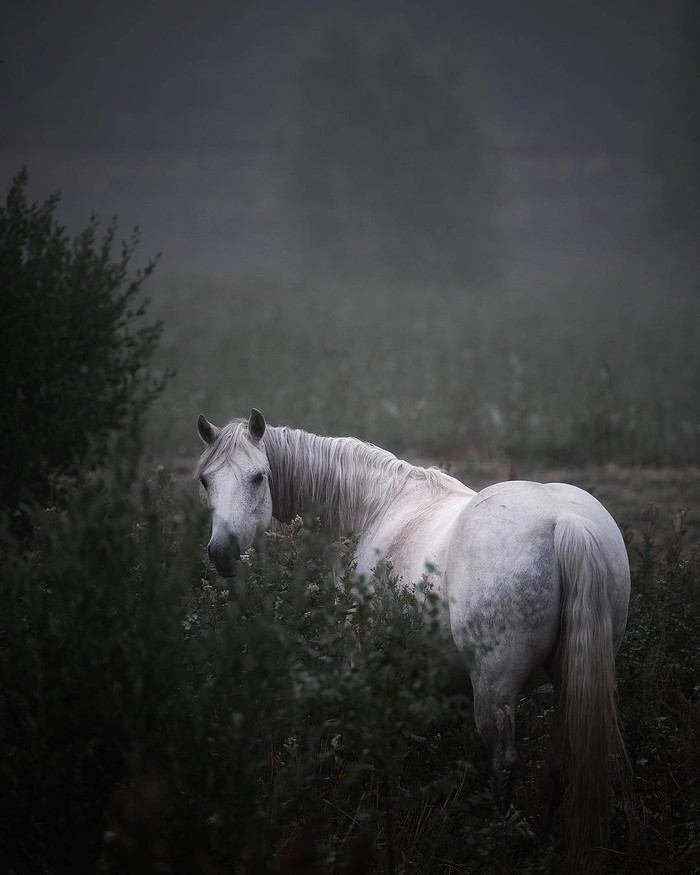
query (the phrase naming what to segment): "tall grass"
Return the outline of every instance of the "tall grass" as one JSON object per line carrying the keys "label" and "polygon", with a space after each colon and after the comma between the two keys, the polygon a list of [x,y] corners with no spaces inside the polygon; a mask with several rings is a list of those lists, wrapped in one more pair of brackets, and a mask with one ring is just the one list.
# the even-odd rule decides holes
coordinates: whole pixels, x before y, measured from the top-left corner
{"label": "tall grass", "polygon": [[[329,546],[302,520],[265,537],[224,588],[203,563],[206,515],[189,494],[176,491],[163,472],[148,473],[132,463],[116,462],[102,473],[92,473],[70,493],[65,511],[39,511],[35,540],[19,542],[6,530],[0,542],[0,772],[6,811],[0,827],[5,872],[338,872],[554,872],[562,863],[558,842],[541,845],[534,837],[541,810],[537,785],[545,762],[552,692],[541,687],[519,703],[519,743],[527,765],[509,819],[494,819],[489,799],[488,770],[465,699],[448,693],[451,667],[430,592],[416,597],[397,590],[383,573],[370,589],[352,576],[350,541]],[[619,693],[625,735],[635,771],[636,808],[618,811],[610,872],[686,872],[698,857],[700,694],[697,684],[700,555],[684,546],[682,517],[670,544],[657,543],[652,513],[643,537],[631,542],[633,593],[628,630],[619,660]]]}
{"label": "tall grass", "polygon": [[650,290],[634,292],[601,271],[546,288],[515,289],[395,288],[370,284],[320,287],[300,284],[234,282],[230,287],[178,284],[155,296],[154,307],[166,322],[160,365],[178,370],[151,419],[152,441],[161,457],[193,446],[192,420],[201,409],[216,422],[244,413],[257,405],[272,422],[299,426],[322,433],[351,433],[401,452],[429,453],[439,458],[470,448],[521,458],[574,462],[610,460],[632,464],[697,464],[700,460],[700,299]]}

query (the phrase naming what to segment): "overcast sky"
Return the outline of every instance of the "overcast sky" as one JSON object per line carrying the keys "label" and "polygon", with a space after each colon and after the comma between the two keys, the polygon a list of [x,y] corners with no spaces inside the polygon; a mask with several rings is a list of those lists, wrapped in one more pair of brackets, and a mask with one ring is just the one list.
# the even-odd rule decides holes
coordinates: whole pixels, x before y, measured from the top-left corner
{"label": "overcast sky", "polygon": [[655,47],[669,25],[672,3],[659,0],[441,0],[434,2],[386,0],[335,4],[314,0],[247,2],[236,0],[105,2],[98,0],[63,0],[59,3],[31,0],[6,7],[0,37],[0,149],[21,146],[224,146],[259,139],[273,117],[294,47],[317,28],[319,21],[338,11],[369,29],[388,16],[401,20],[417,43],[445,40],[473,56],[491,113],[507,144],[534,149],[627,149],[633,142],[645,98]]}

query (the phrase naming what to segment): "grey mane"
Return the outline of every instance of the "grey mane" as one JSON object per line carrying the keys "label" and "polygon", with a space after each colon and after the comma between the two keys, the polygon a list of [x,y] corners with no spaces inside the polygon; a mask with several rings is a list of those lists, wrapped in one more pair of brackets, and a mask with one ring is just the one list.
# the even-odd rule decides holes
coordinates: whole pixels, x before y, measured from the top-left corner
{"label": "grey mane", "polygon": [[[274,517],[284,523],[295,516],[314,512],[319,514],[324,528],[333,538],[351,531],[364,531],[386,508],[403,488],[413,483],[423,484],[435,496],[462,490],[469,492],[463,485],[437,468],[422,468],[396,458],[392,453],[355,438],[318,436],[298,429],[267,426],[262,442],[266,452],[270,475]],[[204,470],[221,466],[232,453],[241,449],[249,453],[254,453],[254,446],[247,435],[246,420],[234,420],[224,425],[216,441],[204,451],[195,473],[198,477]]]}

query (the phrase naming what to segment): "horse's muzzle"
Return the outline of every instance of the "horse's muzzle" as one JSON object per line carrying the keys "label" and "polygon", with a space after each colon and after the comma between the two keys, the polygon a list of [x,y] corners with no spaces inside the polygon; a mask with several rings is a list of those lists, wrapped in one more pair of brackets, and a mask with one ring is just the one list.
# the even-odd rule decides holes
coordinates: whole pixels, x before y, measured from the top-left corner
{"label": "horse's muzzle", "polygon": [[224,542],[220,541],[211,541],[207,548],[208,555],[215,568],[218,575],[222,577],[232,577],[234,574],[234,565],[240,558],[240,549],[237,539],[233,538]]}

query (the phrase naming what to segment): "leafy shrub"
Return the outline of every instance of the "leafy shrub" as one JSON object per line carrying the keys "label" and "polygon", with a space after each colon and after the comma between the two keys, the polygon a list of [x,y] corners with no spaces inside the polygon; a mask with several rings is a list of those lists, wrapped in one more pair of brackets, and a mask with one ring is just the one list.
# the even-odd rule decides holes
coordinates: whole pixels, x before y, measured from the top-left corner
{"label": "leafy shrub", "polygon": [[456,705],[438,694],[446,671],[430,593],[425,595],[427,624],[411,596],[398,592],[388,580],[375,596],[352,576],[347,557],[340,556],[341,584],[330,569],[317,531],[301,527],[269,537],[226,591],[211,585],[201,572],[201,516],[182,496],[161,497],[162,479],[146,483],[132,465],[119,465],[109,472],[95,473],[69,494],[66,509],[39,513],[36,543],[18,542],[6,531],[0,549],[0,594],[3,600],[0,717],[1,777],[11,815],[3,822],[2,851],[10,872],[125,871],[193,871],[199,866],[223,872],[245,859],[265,870],[311,834],[314,855],[339,870],[351,853],[368,856],[376,844],[384,857],[397,853],[400,832],[421,821],[431,798],[445,796],[452,772],[465,776],[463,757],[446,758],[437,733],[461,736],[467,719]]}
{"label": "leafy shrub", "polygon": [[[352,574],[351,543],[328,545],[313,526],[296,522],[264,537],[224,588],[202,564],[206,511],[174,489],[162,471],[148,476],[127,458],[70,488],[64,510],[35,511],[34,541],[18,540],[7,530],[0,536],[0,776],[7,813],[0,825],[0,850],[7,872],[378,872],[555,872],[563,865],[558,843],[537,844],[533,828],[540,814],[538,775],[546,763],[551,693],[541,687],[519,703],[519,734],[526,767],[516,789],[514,810],[507,820],[494,820],[489,798],[488,765],[463,698],[446,695],[449,667],[431,592],[415,595],[397,590],[387,569],[366,585]],[[698,852],[700,718],[697,551],[684,549],[682,517],[671,545],[656,544],[651,516],[644,538],[633,542],[633,600],[619,667],[619,693],[625,733],[635,772],[636,803],[632,813],[619,808],[610,872],[687,872]]]}
{"label": "leafy shrub", "polygon": [[154,268],[154,261],[130,278],[127,269],[137,243],[136,232],[115,258],[112,253],[118,228],[113,220],[99,241],[97,220],[93,216],[87,228],[72,240],[54,217],[59,197],[55,193],[42,204],[27,202],[27,173],[25,169],[15,177],[4,204],[0,208],[0,284],[3,312],[0,334],[0,418],[3,424],[3,446],[0,455],[0,489],[3,507],[14,509],[23,496],[46,502],[55,497],[56,476],[68,472],[92,442],[95,451],[103,451],[105,439],[112,430],[123,427],[147,408],[161,386],[146,371],[160,333],[160,326],[142,324],[146,305],[140,298],[141,285]]}
{"label": "leafy shrub", "polygon": [[138,480],[131,464],[113,473],[94,475],[69,495],[66,510],[35,512],[33,521],[38,529],[37,542],[18,541],[6,530],[0,550],[0,586],[4,608],[1,629],[2,704],[1,779],[8,806],[2,829],[3,857],[10,872],[90,871],[103,845],[103,833],[118,792],[126,793],[129,775],[137,787],[143,773],[168,756],[169,734],[159,737],[160,727],[179,723],[189,702],[173,697],[188,676],[178,644],[183,602],[200,567],[196,536],[177,513],[169,513],[158,497],[159,484],[131,485]]}
{"label": "leafy shrub", "polygon": [[633,588],[628,629],[621,649],[619,687],[625,739],[635,773],[636,807],[632,834],[633,858],[646,863],[648,871],[671,872],[692,871],[700,855],[700,743],[700,684],[697,676],[700,659],[700,544],[684,550],[685,514],[680,512],[673,521],[674,533],[668,544],[658,543],[656,532],[658,513],[653,507],[647,511],[645,528],[638,543],[633,544]]}

